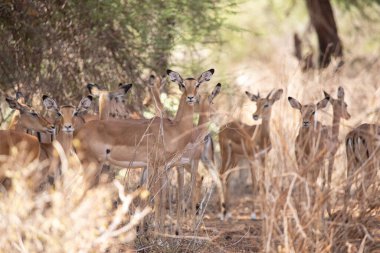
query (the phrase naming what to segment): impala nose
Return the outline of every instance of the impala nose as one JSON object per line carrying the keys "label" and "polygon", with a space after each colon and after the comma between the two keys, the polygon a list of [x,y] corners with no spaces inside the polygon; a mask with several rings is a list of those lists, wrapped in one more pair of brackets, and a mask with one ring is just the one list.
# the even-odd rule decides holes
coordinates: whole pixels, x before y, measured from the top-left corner
{"label": "impala nose", "polygon": [[55,126],[53,125],[51,125],[47,127],[47,131],[53,133],[55,132]]}
{"label": "impala nose", "polygon": [[66,132],[70,132],[74,131],[73,126],[72,128],[72,124],[66,124],[64,125],[64,129]]}
{"label": "impala nose", "polygon": [[309,121],[303,121],[303,127],[309,127],[310,123]]}
{"label": "impala nose", "polygon": [[188,103],[189,102],[194,103],[195,101],[195,97],[193,96],[187,96]]}

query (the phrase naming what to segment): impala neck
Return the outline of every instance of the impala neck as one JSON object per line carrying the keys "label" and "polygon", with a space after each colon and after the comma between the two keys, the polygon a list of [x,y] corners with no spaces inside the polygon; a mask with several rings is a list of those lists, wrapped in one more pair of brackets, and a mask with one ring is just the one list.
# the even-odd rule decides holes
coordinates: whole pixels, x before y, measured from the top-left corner
{"label": "impala neck", "polygon": [[154,88],[151,88],[151,93],[153,100],[154,105],[156,108],[156,115],[160,117],[162,112],[162,114],[165,118],[166,117],[166,113],[164,109],[164,107],[161,101],[159,90]]}
{"label": "impala neck", "polygon": [[252,135],[256,135],[255,139],[259,138],[263,140],[267,140],[270,139],[270,115],[265,118],[263,118],[261,124],[252,126],[252,127],[256,127],[256,131],[253,131]]}
{"label": "impala neck", "polygon": [[109,117],[109,101],[108,94],[100,94],[99,99],[99,119],[102,120],[107,120]]}
{"label": "impala neck", "polygon": [[339,135],[340,121],[341,119],[339,114],[334,110],[333,113],[332,131],[332,136],[334,137],[338,137]]}
{"label": "impala neck", "polygon": [[60,131],[57,137],[57,140],[61,145],[66,155],[67,156],[68,156],[72,146],[73,137],[73,133],[67,133],[63,131]]}
{"label": "impala neck", "polygon": [[208,124],[210,120],[210,108],[206,106],[201,106],[200,108],[199,117],[198,121],[197,130],[203,133],[205,133],[208,129]]}
{"label": "impala neck", "polygon": [[186,133],[188,129],[189,130],[189,134],[191,134],[193,127],[193,120],[194,106],[190,105],[186,102],[186,97],[188,97],[184,94],[182,94],[177,112],[175,119],[178,123],[186,129]]}
{"label": "impala neck", "polygon": [[17,123],[13,128],[15,131],[20,132],[26,132],[28,129],[21,126],[21,125]]}
{"label": "impala neck", "polygon": [[184,114],[185,109],[185,105],[189,106],[186,102],[186,96],[185,94],[181,94],[183,95],[181,96],[179,104],[176,115],[175,116],[174,121],[180,121],[182,118]]}
{"label": "impala neck", "polygon": [[19,118],[20,116],[20,112],[16,110],[13,114],[9,125],[8,128],[8,129],[12,129],[17,130],[19,124],[18,123]]}

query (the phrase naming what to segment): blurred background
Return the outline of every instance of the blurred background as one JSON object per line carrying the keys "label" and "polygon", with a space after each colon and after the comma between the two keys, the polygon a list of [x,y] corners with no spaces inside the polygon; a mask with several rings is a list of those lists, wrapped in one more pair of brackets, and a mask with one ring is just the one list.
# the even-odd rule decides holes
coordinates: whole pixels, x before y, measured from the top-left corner
{"label": "blurred background", "polygon": [[[35,95],[38,105],[42,94],[52,95],[59,103],[78,100],[86,93],[85,85],[89,82],[97,83],[109,88],[115,88],[118,83],[135,83],[132,93],[138,96],[129,96],[128,106],[142,112],[142,98],[147,77],[151,72],[162,76],[167,68],[175,69],[185,76],[197,75],[202,71],[211,67],[216,69],[214,80],[222,82],[224,94],[234,94],[238,99],[241,88],[256,92],[260,89],[267,91],[288,81],[296,80],[299,71],[329,67],[330,56],[343,56],[348,77],[354,78],[364,70],[374,67],[378,62],[380,43],[379,0],[320,1],[314,0],[299,1],[259,0],[255,1],[233,0],[186,1],[182,0],[154,1],[121,0],[113,1],[90,0],[86,1],[52,1],[4,0],[0,3],[0,90],[10,95],[21,90],[31,101]],[[368,80],[368,83],[356,84],[369,89],[377,88],[378,80]],[[3,121],[6,114],[3,107],[0,115]],[[332,62],[336,68],[341,62]],[[235,99],[224,102],[236,103]],[[294,41],[296,32],[298,43]]]}

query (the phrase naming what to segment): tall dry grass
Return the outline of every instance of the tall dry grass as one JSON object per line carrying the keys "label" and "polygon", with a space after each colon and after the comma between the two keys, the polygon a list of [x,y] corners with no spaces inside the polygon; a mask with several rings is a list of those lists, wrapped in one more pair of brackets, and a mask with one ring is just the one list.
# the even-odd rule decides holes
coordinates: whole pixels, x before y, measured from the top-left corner
{"label": "tall dry grass", "polygon": [[[258,124],[250,117],[255,110],[255,104],[248,101],[243,94],[243,90],[265,94],[275,88],[283,88],[285,92],[279,104],[274,105],[271,124],[272,147],[265,168],[258,167],[255,161],[251,161],[256,168],[257,178],[262,183],[262,170],[265,170],[264,191],[257,193],[256,199],[262,220],[261,250],[265,252],[375,252],[380,251],[380,170],[372,172],[370,186],[361,185],[364,168],[359,168],[355,176],[347,213],[343,212],[345,190],[347,185],[345,144],[344,137],[352,129],[361,123],[380,123],[378,119],[379,115],[380,59],[369,56],[359,64],[356,58],[347,57],[344,67],[338,70],[334,63],[327,70],[302,73],[293,57],[280,48],[276,50],[265,61],[255,60],[245,63],[246,73],[239,76],[242,72],[236,71],[236,82],[241,84],[230,96],[239,96],[246,101],[236,106],[227,107],[219,102],[220,108],[224,108],[217,119],[218,123],[242,118],[247,124]],[[301,122],[300,113],[290,107],[286,98],[291,95],[303,103],[315,103],[323,98],[323,89],[335,97],[338,86],[343,86],[346,92],[345,98],[348,104],[348,110],[352,116],[349,121],[342,120],[339,140],[340,146],[335,158],[332,187],[329,191],[322,189],[321,172],[316,185],[311,185],[301,176],[295,160],[294,144]],[[330,104],[326,109],[318,113],[318,120],[327,125],[332,125],[332,107]],[[328,203],[332,206],[332,217],[328,216],[325,210]],[[359,195],[360,187],[366,188],[366,195]],[[316,202],[310,201],[314,190]],[[320,171],[327,169],[327,160]],[[247,80],[246,84],[240,80]]]}
{"label": "tall dry grass", "polygon": [[64,156],[63,150],[56,143],[55,145],[60,150],[63,175],[57,178],[54,185],[38,192],[34,191],[35,177],[30,176],[42,172],[43,164],[36,162],[25,167],[11,157],[2,165],[1,170],[5,170],[5,174],[12,179],[12,188],[8,191],[1,189],[0,194],[0,252],[130,252],[134,247],[133,241],[136,235],[136,227],[139,223],[151,210],[147,207],[142,209],[133,205],[134,200],[147,198],[147,191],[139,190],[132,192],[125,192],[124,186],[117,180],[109,184],[100,186],[86,193],[85,198],[81,199],[84,189],[84,185],[81,169],[76,157],[71,157],[67,160]]}

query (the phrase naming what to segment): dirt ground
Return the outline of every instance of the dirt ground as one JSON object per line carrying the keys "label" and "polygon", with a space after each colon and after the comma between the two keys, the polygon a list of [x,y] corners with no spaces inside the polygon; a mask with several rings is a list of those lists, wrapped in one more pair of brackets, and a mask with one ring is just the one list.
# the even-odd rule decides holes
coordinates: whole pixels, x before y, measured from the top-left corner
{"label": "dirt ground", "polygon": [[[174,229],[175,215],[172,215],[173,225],[169,228],[168,234],[162,237],[163,241],[155,242],[143,237],[138,237],[136,241],[135,248],[138,252],[258,252],[261,247],[260,237],[261,231],[261,220],[251,220],[252,194],[249,182],[246,183],[238,186],[232,184],[231,197],[231,211],[232,217],[227,220],[221,220],[219,216],[220,210],[216,187],[214,188],[210,198],[205,209],[203,218],[200,223],[196,232],[190,229],[191,223],[188,214],[184,219],[183,234],[179,236],[175,236]],[[203,196],[206,203],[207,197],[210,192],[206,190]],[[172,207],[175,211],[175,202]],[[257,215],[261,215],[257,209]]]}

